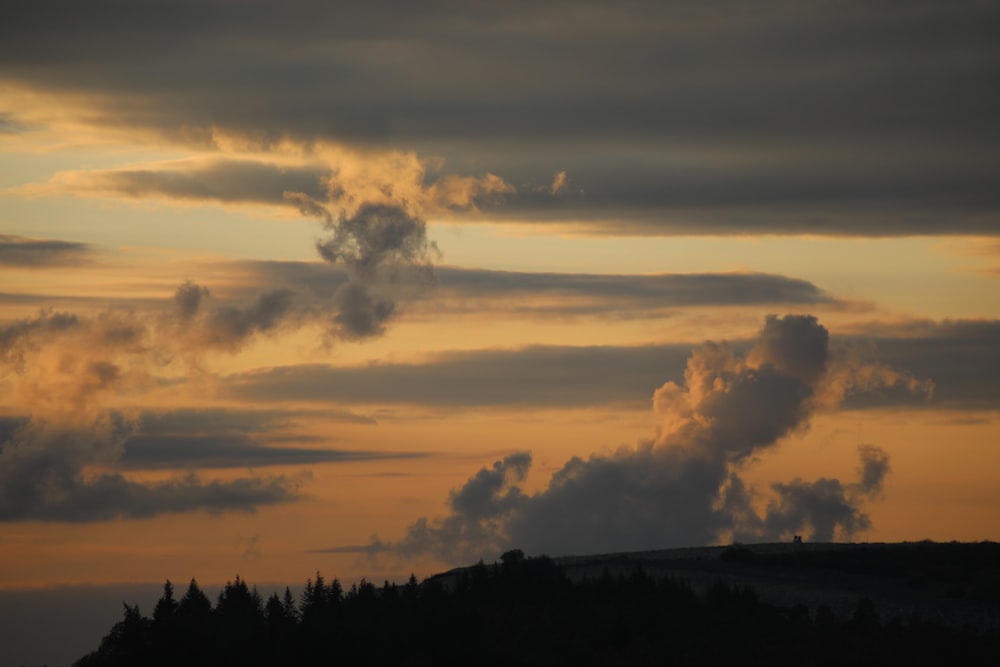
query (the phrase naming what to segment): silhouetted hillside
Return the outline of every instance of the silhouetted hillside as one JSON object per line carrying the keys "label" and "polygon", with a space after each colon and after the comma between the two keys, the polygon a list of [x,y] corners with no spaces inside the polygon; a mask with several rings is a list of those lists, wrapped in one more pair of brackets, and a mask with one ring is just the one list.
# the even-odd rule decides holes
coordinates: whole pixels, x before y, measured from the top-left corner
{"label": "silhouetted hillside", "polygon": [[[555,560],[545,557],[527,558],[519,551],[506,552],[499,563],[459,569],[419,582],[413,577],[404,585],[361,583],[347,590],[317,573],[297,599],[288,591],[265,600],[240,577],[224,586],[214,606],[193,580],[178,601],[169,581],[150,618],[130,605],[96,651],[78,660],[77,667],[124,665],[266,665],[393,664],[406,665],[613,664],[617,665],[772,664],[820,665],[925,663],[931,659],[958,665],[995,659],[1000,642],[996,627],[958,625],[917,614],[885,616],[864,588],[855,590],[851,612],[840,615],[827,604],[782,606],[767,602],[754,588],[730,581],[735,577],[797,576],[808,594],[808,581],[843,575],[874,584],[876,594],[896,583],[932,599],[940,588],[954,602],[996,608],[997,544],[856,545],[790,550],[736,546],[706,551],[652,552]],[[664,561],[680,575],[663,574]],[[720,576],[703,586],[714,571]]]}

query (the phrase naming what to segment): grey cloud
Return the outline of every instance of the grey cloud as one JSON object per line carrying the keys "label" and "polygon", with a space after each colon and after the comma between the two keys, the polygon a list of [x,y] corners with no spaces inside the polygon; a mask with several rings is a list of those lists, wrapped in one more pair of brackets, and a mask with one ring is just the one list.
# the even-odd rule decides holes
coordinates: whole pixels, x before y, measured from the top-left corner
{"label": "grey cloud", "polygon": [[253,293],[240,298],[215,300],[207,288],[189,280],[183,283],[175,290],[170,317],[155,324],[164,329],[175,329],[171,333],[180,342],[178,352],[196,353],[209,349],[228,351],[235,351],[259,335],[272,333],[282,327],[307,316],[303,309],[297,307],[294,290],[283,288],[262,290],[254,288]]}
{"label": "grey cloud", "polygon": [[121,169],[72,172],[74,178],[62,185],[71,191],[88,192],[110,192],[122,197],[135,198],[163,197],[180,200],[226,203],[261,203],[281,206],[287,202],[285,192],[292,191],[318,196],[322,193],[321,180],[327,171],[319,168],[293,167],[247,160],[221,159],[205,163],[198,162],[165,164],[161,169]]}
{"label": "grey cloud", "polygon": [[[572,274],[497,271],[440,267],[439,271],[441,294],[434,300],[437,307],[456,310],[471,302],[479,309],[511,310],[525,314],[560,317],[568,315],[623,316],[686,306],[722,306],[756,304],[807,304],[837,306],[838,301],[810,282],[773,274],[747,273],[723,273],[632,275]],[[554,305],[550,299],[539,305],[531,303],[531,296],[560,296],[562,302]],[[503,303],[504,298],[514,303]]]}
{"label": "grey cloud", "polygon": [[326,225],[333,235],[317,243],[317,249],[323,259],[331,263],[345,265],[350,273],[367,280],[375,279],[381,273],[385,273],[389,279],[393,278],[393,271],[401,267],[429,267],[432,258],[437,252],[435,245],[426,238],[426,223],[395,204],[363,204],[356,212]]}
{"label": "grey cloud", "polygon": [[[82,13],[66,2],[18,3],[0,55],[12,70],[7,76],[29,78],[47,86],[87,85],[126,97],[132,92],[159,93],[167,104],[130,121],[155,122],[187,105],[190,123],[261,129],[367,136],[391,133],[396,141],[412,137],[562,135],[703,135],[713,131],[727,137],[755,128],[757,135],[810,131],[829,121],[829,132],[888,131],[896,135],[921,127],[967,135],[988,125],[968,102],[996,102],[971,88],[995,70],[996,46],[987,26],[998,10],[988,4],[913,3],[904,8],[892,3],[819,4],[791,11],[781,3],[762,5],[749,14],[736,2],[708,8],[698,3],[642,3],[612,8],[600,3],[498,6],[488,2],[436,2],[414,11],[411,5],[347,8],[316,2],[298,2],[284,11],[260,0],[235,8],[223,2],[185,2],[138,8],[123,2],[101,2]],[[260,105],[216,105],[222,93],[237,99],[259,99]],[[957,116],[970,116],[973,127],[940,127]],[[289,44],[327,46],[323,59],[307,48],[288,49]],[[910,113],[889,119],[887,110],[909,109]],[[319,78],[328,83],[329,94],[315,89]],[[282,98],[269,104],[267,95],[279,92]],[[567,25],[567,11],[577,20]]]}
{"label": "grey cloud", "polygon": [[308,464],[415,458],[426,456],[422,453],[342,450],[263,445],[245,434],[224,434],[196,435],[134,435],[125,440],[122,454],[117,463],[125,469],[224,468],[252,468],[275,465],[303,465]]}
{"label": "grey cloud", "polygon": [[732,476],[724,492],[725,506],[735,519],[734,538],[739,539],[785,539],[804,528],[809,528],[813,541],[830,541],[835,539],[838,527],[847,534],[863,532],[871,527],[870,518],[859,508],[863,502],[877,498],[881,493],[884,480],[890,470],[888,453],[878,447],[868,444],[858,446],[859,464],[857,481],[846,485],[837,479],[821,478],[812,482],[796,479],[790,482],[770,484],[773,495],[762,518],[751,507],[752,497],[738,477]]}
{"label": "grey cloud", "polygon": [[[411,404],[453,409],[486,406],[576,406],[617,405],[643,409],[648,403],[650,392],[666,380],[681,383],[691,344],[624,347],[600,346],[534,346],[513,350],[485,350],[437,354],[421,364],[384,363],[342,368],[318,365],[276,367],[228,377],[225,384],[233,396],[258,400],[303,400],[355,404]],[[852,349],[865,364],[880,363],[902,374],[894,381],[848,393],[843,401],[850,410],[901,407],[934,407],[970,410],[994,409],[1000,399],[1000,379],[994,369],[1000,367],[1000,322],[970,320],[939,323],[915,324],[904,329],[874,329],[869,333],[835,337],[830,344],[837,353]],[[793,369],[806,379],[821,371],[821,366],[807,367],[822,339],[804,336],[800,342],[779,338],[759,343],[757,358],[768,358],[780,368]],[[764,371],[760,381],[770,377],[775,392],[794,392],[797,386],[783,374]],[[933,396],[916,390],[906,378],[933,381]],[[746,341],[734,341],[733,351],[740,354],[750,346]],[[763,398],[748,395],[741,405],[754,406]],[[770,351],[778,341],[784,341],[781,354]]]}
{"label": "grey cloud", "polygon": [[578,406],[620,403],[648,405],[649,395],[664,377],[681,377],[690,349],[688,345],[630,348],[602,347],[530,347],[515,351],[491,350],[440,354],[425,364],[379,363],[361,367],[335,367],[320,365],[305,365],[263,369],[226,378],[226,387],[233,397],[271,401],[326,401],[353,404],[390,403],[458,407],[517,405],[528,406]]}
{"label": "grey cloud", "polygon": [[136,426],[139,433],[155,435],[186,435],[213,432],[267,434],[295,425],[301,417],[321,418],[325,420],[363,424],[375,424],[375,419],[345,410],[325,409],[313,412],[295,410],[212,408],[174,408],[164,411],[145,410],[137,417]]}
{"label": "grey cloud", "polygon": [[850,535],[870,528],[870,519],[849,500],[840,481],[835,479],[822,478],[813,482],[797,480],[787,483],[776,483],[771,486],[779,498],[768,507],[764,534],[780,536],[803,526],[811,529],[813,541],[833,541],[836,528],[840,526]]}
{"label": "grey cloud", "polygon": [[12,114],[0,112],[0,135],[5,134],[13,134],[24,131],[26,129]]}
{"label": "grey cloud", "polygon": [[[843,303],[811,282],[777,274],[747,273],[656,274],[624,275],[501,271],[436,265],[432,271],[438,282],[431,299],[413,301],[412,307],[420,312],[433,311],[478,313],[491,312],[511,313],[541,317],[558,317],[585,315],[606,317],[631,316],[685,306],[729,306],[775,304],[840,307]],[[349,279],[344,268],[311,262],[240,262],[239,267],[254,274],[261,283],[294,286],[320,301],[328,299]],[[411,284],[421,284],[428,278],[426,264],[411,268],[397,268],[397,274]]]}
{"label": "grey cloud", "polygon": [[531,465],[531,454],[517,453],[506,457],[489,468],[483,468],[460,489],[452,492],[449,497],[450,515],[440,521],[432,523],[422,518],[408,527],[406,536],[399,542],[390,546],[375,540],[366,551],[373,553],[390,548],[405,556],[429,552],[442,559],[460,562],[470,562],[501,551],[504,544],[503,533],[505,524],[511,520],[512,514],[528,500],[517,485],[523,481]]}
{"label": "grey cloud", "polygon": [[18,364],[23,363],[25,353],[37,344],[39,337],[43,339],[52,336],[56,336],[80,326],[81,322],[75,315],[64,313],[42,312],[38,317],[14,321],[0,326],[0,360],[8,364]]}
{"label": "grey cloud", "polygon": [[859,474],[858,491],[868,496],[876,496],[882,492],[882,484],[889,470],[889,462],[888,455],[881,449],[872,445],[860,445],[859,449]]}
{"label": "grey cloud", "polygon": [[166,513],[205,510],[211,512],[234,511],[251,511],[261,505],[292,501],[297,498],[294,481],[285,477],[244,477],[229,481],[202,480],[193,473],[161,483],[142,483],[131,480],[117,472],[105,472],[87,475],[84,470],[90,465],[111,463],[117,459],[125,433],[121,424],[97,422],[90,427],[68,427],[33,419],[12,434],[7,441],[0,443],[0,521],[23,521],[27,520],[77,522],[101,521],[116,518],[144,518]]}
{"label": "grey cloud", "polygon": [[397,205],[366,203],[350,214],[343,214],[338,220],[327,222],[326,227],[332,234],[316,243],[317,251],[325,261],[345,269],[349,280],[334,291],[333,302],[336,312],[333,318],[332,335],[345,339],[364,339],[382,334],[387,322],[396,313],[400,287],[426,286],[434,283],[432,260],[438,253],[436,246],[427,239],[425,222]]}
{"label": "grey cloud", "polygon": [[[1000,379],[996,369],[1000,368],[1000,320],[949,320],[938,322],[913,322],[897,327],[875,327],[869,332],[851,337],[847,341],[862,349],[870,349],[872,358],[917,377],[931,379],[934,384],[933,399],[918,401],[917,405],[928,405],[954,409],[993,410],[1000,402]],[[902,407],[914,405],[914,396],[902,386],[876,388],[864,394],[847,397],[844,406],[852,408],[877,407]]]}
{"label": "grey cloud", "polygon": [[[704,153],[719,152],[719,157],[700,165],[695,154],[688,161],[670,155],[670,146],[649,146],[620,159],[611,147],[588,159],[553,153],[551,157],[572,174],[583,195],[572,199],[511,197],[502,206],[483,205],[486,219],[567,224],[586,233],[616,235],[686,235],[817,234],[833,236],[872,236],[970,234],[995,235],[999,200],[990,183],[999,165],[994,158],[978,154],[971,145],[968,154],[955,155],[946,147],[884,146],[879,153],[861,158],[877,141],[853,147],[848,156],[840,153],[845,149],[823,144],[828,138],[801,138],[796,146],[755,145],[749,137],[745,146],[703,146]],[[531,166],[513,160],[508,166],[490,166],[502,175],[518,174]]]}
{"label": "grey cloud", "polygon": [[178,287],[175,293],[174,299],[178,317],[183,322],[187,322],[196,316],[200,308],[202,302],[209,294],[207,288],[197,285],[191,281],[187,281]]}
{"label": "grey cloud", "polygon": [[[418,315],[431,312],[483,314],[498,313],[538,318],[560,318],[570,316],[613,317],[641,317],[684,306],[799,305],[835,308],[844,307],[844,303],[811,282],[777,274],[730,273],[613,275],[600,274],[520,272],[454,267],[421,265],[414,267],[398,266],[394,269],[397,281],[366,294],[374,300],[383,290],[394,297],[403,293],[410,298],[407,311]],[[295,304],[317,315],[336,307],[335,300],[350,301],[348,294],[336,294],[351,278],[345,267],[324,262],[292,261],[238,261],[223,267],[252,276],[247,284],[228,287],[225,294],[244,304],[258,297],[262,289],[281,289],[294,293]],[[213,294],[203,286],[187,281],[175,291],[173,309],[179,320],[187,322],[197,314],[211,308]],[[47,303],[63,308],[107,308],[117,304],[85,297],[0,294],[0,299],[18,303]],[[160,302],[148,299],[118,301],[117,305],[144,311],[158,307]],[[432,293],[421,291],[435,277],[437,283]]]}
{"label": "grey cloud", "polygon": [[667,381],[654,394],[654,405],[664,421],[654,439],[615,452],[572,459],[552,475],[546,488],[526,495],[519,487],[532,462],[528,454],[514,455],[481,470],[449,497],[449,513],[440,519],[417,519],[398,542],[372,540],[370,553],[389,551],[404,555],[427,552],[451,563],[496,554],[504,548],[519,547],[537,553],[560,554],[636,550],[711,543],[732,534],[767,538],[808,530],[810,539],[827,540],[837,534],[847,539],[871,525],[861,503],[877,494],[889,466],[885,453],[871,446],[861,450],[860,482],[846,486],[836,479],[772,484],[771,503],[762,515],[754,509],[755,491],[747,488],[739,475],[753,457],[762,455],[780,439],[808,425],[824,383],[830,356],[827,331],[811,316],[768,317],[757,341],[745,355],[738,355],[726,344],[707,343],[691,353],[682,385]]}
{"label": "grey cloud", "polygon": [[338,311],[333,318],[336,334],[345,339],[361,339],[381,335],[385,330],[385,322],[392,316],[396,309],[392,301],[375,297],[363,284],[351,282],[338,289],[334,296],[333,302]]}
{"label": "grey cloud", "polygon": [[20,268],[28,268],[77,265],[86,261],[93,250],[88,244],[58,240],[35,239],[12,235],[0,234],[0,266],[14,266]]}
{"label": "grey cloud", "polygon": [[[38,90],[88,94],[104,123],[156,129],[178,140],[212,143],[215,129],[240,133],[266,146],[291,137],[307,144],[317,139],[411,150],[445,158],[456,170],[497,173],[512,183],[536,183],[488,214],[509,219],[590,222],[592,230],[610,233],[807,233],[877,235],[961,233],[996,234],[998,202],[995,185],[1000,99],[993,84],[1000,72],[1000,53],[992,29],[1000,13],[995,3],[889,2],[812,3],[793,7],[778,1],[755,5],[752,12],[739,2],[536,3],[444,2],[351,7],[306,1],[278,8],[267,2],[184,2],[135,6],[122,2],[90,3],[85,13],[68,1],[18,3],[0,30],[0,56],[6,81]],[[537,196],[559,171],[566,171],[580,197]],[[258,196],[279,200],[285,190],[310,194],[316,186],[276,188],[269,181]]]}
{"label": "grey cloud", "polygon": [[213,310],[206,320],[204,330],[207,342],[211,345],[225,348],[238,346],[246,339],[257,333],[264,333],[274,330],[282,321],[291,308],[293,295],[288,290],[275,290],[260,294],[255,301],[248,305],[226,303]]}
{"label": "grey cloud", "polygon": [[320,218],[329,223],[332,222],[332,216],[329,211],[321,201],[302,192],[294,191],[285,191],[283,194],[283,199],[294,207],[305,217]]}
{"label": "grey cloud", "polygon": [[[181,408],[164,411],[147,410],[132,418],[133,427],[123,442],[121,454],[115,464],[126,469],[183,469],[256,467],[274,465],[296,465],[421,457],[426,453],[416,453],[331,449],[325,446],[330,439],[300,434],[300,423],[302,419],[373,424],[373,419],[342,410],[309,411],[269,409],[254,410]],[[318,443],[310,448],[289,446],[285,443]],[[0,421],[0,436],[4,429]],[[119,415],[115,418],[124,421],[124,417]]]}

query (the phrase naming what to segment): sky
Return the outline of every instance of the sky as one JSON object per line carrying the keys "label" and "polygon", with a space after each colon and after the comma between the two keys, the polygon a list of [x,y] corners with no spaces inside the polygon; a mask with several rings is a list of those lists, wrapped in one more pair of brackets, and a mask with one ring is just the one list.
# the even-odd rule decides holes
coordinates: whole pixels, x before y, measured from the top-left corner
{"label": "sky", "polygon": [[226,0],[157,2],[34,0],[10,4],[0,30],[0,593],[106,590],[171,580],[301,583],[318,570],[346,581],[422,576],[514,549],[554,555],[777,540],[997,540],[1000,517],[1000,91],[998,2],[426,2],[335,3]]}

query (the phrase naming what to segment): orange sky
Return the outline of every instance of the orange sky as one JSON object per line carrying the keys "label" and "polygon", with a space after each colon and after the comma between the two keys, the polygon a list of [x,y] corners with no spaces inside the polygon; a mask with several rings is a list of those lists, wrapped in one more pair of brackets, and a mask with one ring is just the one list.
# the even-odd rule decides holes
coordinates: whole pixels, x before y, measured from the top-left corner
{"label": "orange sky", "polygon": [[[998,49],[985,30],[996,10],[934,3],[912,7],[768,6],[750,14],[679,2],[621,9],[604,3],[510,7],[473,3],[456,12],[401,6],[382,16],[360,7],[340,15],[322,3],[296,3],[294,25],[252,1],[244,13],[216,2],[206,16],[183,3],[158,9],[154,21],[133,7],[34,12],[0,30],[0,588],[189,579],[301,582],[318,569],[346,580],[427,574],[505,548],[614,550],[790,538],[881,541],[998,539],[1000,311],[996,135]],[[726,354],[704,341],[731,342]]]}

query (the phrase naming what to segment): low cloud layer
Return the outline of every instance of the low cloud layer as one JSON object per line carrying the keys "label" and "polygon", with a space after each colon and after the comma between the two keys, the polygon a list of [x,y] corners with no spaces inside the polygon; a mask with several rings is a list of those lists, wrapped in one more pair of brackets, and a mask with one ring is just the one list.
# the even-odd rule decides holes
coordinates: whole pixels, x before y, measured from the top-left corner
{"label": "low cloud layer", "polygon": [[530,453],[513,454],[482,470],[449,496],[450,514],[436,519],[421,519],[410,526],[404,538],[394,542],[374,541],[368,549],[374,553],[387,550],[404,555],[428,553],[448,562],[466,562],[516,546],[534,553],[565,554],[647,549],[713,543],[726,539],[777,540],[801,533],[814,540],[847,539],[871,525],[862,504],[878,496],[889,468],[887,454],[871,444],[859,448],[859,480],[847,483],[834,479],[775,483],[768,494],[749,488],[740,476],[745,467],[783,439],[808,427],[813,413],[839,404],[848,385],[833,381],[842,361],[830,352],[828,331],[810,316],[770,317],[746,354],[738,354],[726,343],[707,343],[690,354],[682,382],[667,382],[656,390],[653,402],[661,423],[654,437],[633,447],[623,447],[614,453],[572,459],[553,475],[546,488],[530,495],[520,489],[531,467]]}

